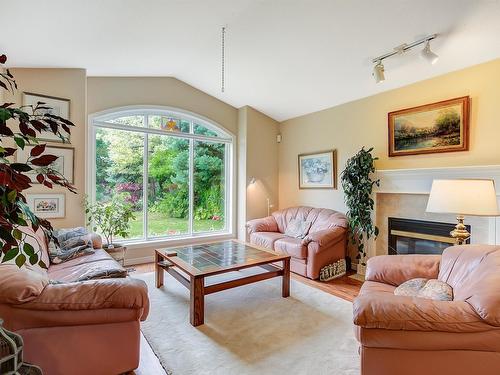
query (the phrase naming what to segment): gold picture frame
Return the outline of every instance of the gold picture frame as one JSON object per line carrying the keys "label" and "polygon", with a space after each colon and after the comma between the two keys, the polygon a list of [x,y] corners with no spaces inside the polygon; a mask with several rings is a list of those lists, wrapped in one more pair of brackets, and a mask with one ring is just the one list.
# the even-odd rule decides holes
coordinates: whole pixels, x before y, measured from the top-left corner
{"label": "gold picture frame", "polygon": [[469,150],[469,134],[470,100],[469,96],[452,99],[424,105],[391,112],[388,115],[388,149],[389,157],[424,154],[465,151]]}

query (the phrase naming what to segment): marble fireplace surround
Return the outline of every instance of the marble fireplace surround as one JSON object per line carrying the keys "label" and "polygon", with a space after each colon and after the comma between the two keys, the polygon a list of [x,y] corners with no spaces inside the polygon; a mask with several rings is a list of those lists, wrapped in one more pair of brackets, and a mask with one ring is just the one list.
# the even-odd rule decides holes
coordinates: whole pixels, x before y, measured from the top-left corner
{"label": "marble fireplace surround", "polygon": [[[500,164],[492,166],[474,166],[439,168],[405,169],[393,170],[378,170],[375,177],[380,179],[380,187],[376,188],[374,196],[375,203],[374,218],[380,232],[377,240],[368,245],[368,256],[388,254],[388,217],[394,217],[452,223],[456,222],[455,215],[426,213],[425,210],[433,179],[456,179],[471,178],[494,179],[498,198],[500,204]],[[500,244],[500,217],[495,218],[466,216],[466,224],[472,225],[472,231],[471,243]]]}

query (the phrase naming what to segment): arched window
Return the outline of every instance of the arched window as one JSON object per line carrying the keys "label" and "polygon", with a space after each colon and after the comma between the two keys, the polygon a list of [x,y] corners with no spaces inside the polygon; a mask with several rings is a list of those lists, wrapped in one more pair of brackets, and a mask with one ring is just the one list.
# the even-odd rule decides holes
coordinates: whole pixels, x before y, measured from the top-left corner
{"label": "arched window", "polygon": [[233,136],[211,121],[191,113],[169,108],[129,107],[90,116],[88,195],[93,202],[109,203],[113,198],[124,200],[132,206],[134,213],[129,236],[121,240],[140,241],[204,236],[210,234],[231,232],[231,161]]}

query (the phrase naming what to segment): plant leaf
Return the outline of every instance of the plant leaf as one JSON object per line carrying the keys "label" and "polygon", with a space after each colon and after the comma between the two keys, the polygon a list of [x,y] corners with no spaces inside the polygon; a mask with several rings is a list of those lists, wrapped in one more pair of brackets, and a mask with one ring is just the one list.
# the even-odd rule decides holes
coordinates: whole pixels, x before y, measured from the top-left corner
{"label": "plant leaf", "polygon": [[8,261],[12,259],[18,254],[19,250],[20,249],[16,247],[11,249],[3,256],[1,263],[7,262]]}
{"label": "plant leaf", "polygon": [[21,268],[24,264],[26,261],[26,256],[23,254],[19,254],[16,258],[15,262],[18,267]]}
{"label": "plant leaf", "polygon": [[45,155],[41,156],[32,160],[31,161],[32,164],[38,166],[47,166],[51,164],[56,160],[58,159],[58,156],[52,155]]}
{"label": "plant leaf", "polygon": [[32,157],[36,157],[40,155],[45,151],[46,145],[47,144],[42,144],[40,145],[34,146],[30,152],[30,154]]}

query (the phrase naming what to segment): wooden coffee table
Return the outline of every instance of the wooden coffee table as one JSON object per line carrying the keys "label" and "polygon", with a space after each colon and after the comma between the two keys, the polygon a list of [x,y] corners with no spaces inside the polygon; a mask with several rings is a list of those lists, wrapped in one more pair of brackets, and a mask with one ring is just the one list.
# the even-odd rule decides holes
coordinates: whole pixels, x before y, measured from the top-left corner
{"label": "wooden coffee table", "polygon": [[[190,322],[194,327],[204,323],[204,296],[213,293],[280,276],[282,277],[282,297],[288,297],[290,292],[290,256],[280,254],[234,240],[155,250],[155,258],[156,288],[162,287],[164,280],[164,271],[168,272],[183,285],[190,290]],[[252,267],[261,267],[267,271],[254,275],[238,278],[223,282],[206,285],[204,280],[208,277]],[[282,267],[273,265],[277,262],[282,262]]]}

